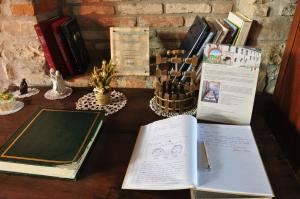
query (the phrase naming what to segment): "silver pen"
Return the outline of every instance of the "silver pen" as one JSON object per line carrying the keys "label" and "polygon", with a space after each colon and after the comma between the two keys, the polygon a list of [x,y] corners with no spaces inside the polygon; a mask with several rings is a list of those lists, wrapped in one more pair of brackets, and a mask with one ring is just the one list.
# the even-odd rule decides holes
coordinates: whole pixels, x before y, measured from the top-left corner
{"label": "silver pen", "polygon": [[205,141],[203,141],[204,149],[205,154],[207,162],[207,168],[210,169],[211,169],[211,165],[209,157],[208,152]]}

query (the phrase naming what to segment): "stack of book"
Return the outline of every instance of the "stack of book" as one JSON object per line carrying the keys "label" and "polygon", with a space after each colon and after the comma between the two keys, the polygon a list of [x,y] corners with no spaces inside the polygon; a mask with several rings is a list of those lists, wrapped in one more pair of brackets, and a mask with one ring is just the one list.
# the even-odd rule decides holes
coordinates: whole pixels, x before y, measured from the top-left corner
{"label": "stack of book", "polygon": [[84,163],[88,156],[97,138],[100,134],[100,130],[104,117],[104,111],[88,111],[40,108],[36,112],[31,115],[28,119],[0,148],[0,171],[10,173],[43,176],[76,180]]}
{"label": "stack of book", "polygon": [[[230,12],[227,18],[224,19],[206,20],[202,17],[196,16],[196,17],[185,38],[181,44],[179,48],[185,51],[184,57],[188,58],[196,55],[201,60],[204,48],[207,43],[220,44],[224,44],[240,46],[245,46],[249,32],[253,21],[242,14],[238,12]],[[189,70],[192,68],[187,64],[183,64],[180,68],[181,71]]]}
{"label": "stack of book", "polygon": [[45,20],[38,23],[34,26],[36,32],[41,44],[42,48],[44,52],[45,58],[50,68],[53,68],[60,71],[64,77],[68,77],[84,73],[87,69],[89,65],[89,56],[79,29],[76,19],[68,16],[64,16],[60,17],[56,17]]}

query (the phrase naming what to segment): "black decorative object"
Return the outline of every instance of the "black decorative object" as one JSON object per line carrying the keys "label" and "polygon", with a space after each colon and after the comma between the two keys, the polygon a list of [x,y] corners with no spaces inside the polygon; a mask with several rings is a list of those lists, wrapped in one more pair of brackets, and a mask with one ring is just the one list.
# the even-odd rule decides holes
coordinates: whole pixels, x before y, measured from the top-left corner
{"label": "black decorative object", "polygon": [[20,84],[19,89],[21,95],[27,94],[28,92],[28,86],[26,81],[25,78],[23,78]]}

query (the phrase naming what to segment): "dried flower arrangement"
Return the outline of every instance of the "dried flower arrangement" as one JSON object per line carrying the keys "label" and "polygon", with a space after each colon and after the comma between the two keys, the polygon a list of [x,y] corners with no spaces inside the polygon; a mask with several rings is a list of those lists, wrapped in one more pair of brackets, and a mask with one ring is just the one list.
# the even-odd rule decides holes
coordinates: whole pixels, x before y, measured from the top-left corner
{"label": "dried flower arrangement", "polygon": [[90,80],[90,85],[94,87],[94,92],[98,102],[102,105],[107,104],[109,103],[110,97],[110,83],[113,77],[115,65],[111,60],[108,64],[105,59],[104,61],[103,59],[101,68],[100,68],[96,66],[93,69]]}

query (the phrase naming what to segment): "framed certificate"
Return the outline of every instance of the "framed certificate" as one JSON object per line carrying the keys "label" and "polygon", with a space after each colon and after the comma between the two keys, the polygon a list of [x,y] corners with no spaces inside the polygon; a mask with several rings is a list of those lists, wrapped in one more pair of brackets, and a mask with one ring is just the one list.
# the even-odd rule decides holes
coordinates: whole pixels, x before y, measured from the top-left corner
{"label": "framed certificate", "polygon": [[110,27],[110,40],[111,54],[111,58],[116,64],[116,70],[115,68],[116,75],[145,75],[143,76],[149,75],[149,28],[135,27]]}

